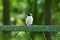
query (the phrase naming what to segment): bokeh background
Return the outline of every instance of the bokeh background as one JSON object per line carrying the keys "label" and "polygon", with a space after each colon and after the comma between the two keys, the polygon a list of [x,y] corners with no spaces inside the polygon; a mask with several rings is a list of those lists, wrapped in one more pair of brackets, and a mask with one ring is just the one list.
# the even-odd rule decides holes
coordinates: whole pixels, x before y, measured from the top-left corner
{"label": "bokeh background", "polygon": [[[33,22],[33,25],[45,25],[45,24],[48,25],[49,24],[49,25],[60,25],[60,0],[5,0],[5,1],[4,0],[0,0],[0,25],[3,25],[3,13],[5,12],[3,10],[4,10],[4,6],[9,8],[6,11],[8,11],[8,12],[6,12],[6,14],[10,13],[10,18],[9,19],[10,19],[10,25],[19,25],[19,26],[24,26],[24,25],[27,25],[25,23],[26,14],[31,13],[33,14],[34,22]],[[28,35],[25,32],[22,32],[22,31],[13,31],[11,32],[12,38],[10,40],[28,40]],[[43,40],[44,37],[43,37],[43,33],[42,32],[33,32],[33,35],[30,35],[33,36],[34,38],[33,38],[34,40]],[[60,35],[60,32],[58,32],[56,34],[58,34],[58,35],[56,35],[53,37],[53,40],[58,40],[58,38],[56,36],[59,36]],[[3,38],[1,37],[2,34],[1,34],[1,32],[0,32],[0,40],[3,40]],[[9,17],[5,15],[6,17]],[[7,20],[5,20],[7,22]],[[5,19],[7,19],[5,18]],[[4,2],[3,2],[4,1]],[[9,11],[8,10],[9,10]],[[47,21],[46,21],[47,20]]]}

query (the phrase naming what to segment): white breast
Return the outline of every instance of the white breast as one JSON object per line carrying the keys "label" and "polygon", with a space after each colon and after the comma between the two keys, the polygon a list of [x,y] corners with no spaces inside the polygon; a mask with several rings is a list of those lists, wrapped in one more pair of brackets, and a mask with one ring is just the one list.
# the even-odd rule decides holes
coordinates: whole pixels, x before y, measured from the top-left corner
{"label": "white breast", "polygon": [[29,25],[31,25],[33,22],[33,17],[31,16],[27,16],[26,20],[26,24]]}

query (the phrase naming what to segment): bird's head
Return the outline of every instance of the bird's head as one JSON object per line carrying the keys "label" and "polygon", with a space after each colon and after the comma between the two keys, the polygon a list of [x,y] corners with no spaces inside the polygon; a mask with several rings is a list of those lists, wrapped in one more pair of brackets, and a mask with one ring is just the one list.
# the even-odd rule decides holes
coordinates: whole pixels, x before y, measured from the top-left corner
{"label": "bird's head", "polygon": [[32,16],[31,12],[30,14],[29,12],[28,16]]}

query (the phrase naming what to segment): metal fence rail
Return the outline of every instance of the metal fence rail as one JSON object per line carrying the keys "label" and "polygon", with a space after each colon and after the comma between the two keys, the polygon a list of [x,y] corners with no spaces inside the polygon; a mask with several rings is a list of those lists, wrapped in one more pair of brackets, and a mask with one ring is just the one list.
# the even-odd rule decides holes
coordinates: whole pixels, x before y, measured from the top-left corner
{"label": "metal fence rail", "polygon": [[[44,32],[57,32],[56,34],[56,36],[54,36],[55,38],[57,38],[57,40],[60,40],[60,35],[58,35],[58,32],[60,32],[60,25],[31,25],[31,26],[18,26],[18,25],[0,25],[0,31],[37,31],[40,32],[43,31],[43,35],[45,35]],[[45,39],[46,39],[45,36],[42,39],[44,40]],[[51,39],[54,40],[54,39]],[[52,37],[53,38],[53,37]]]}
{"label": "metal fence rail", "polygon": [[47,31],[51,32],[49,31],[56,31],[56,32],[60,31],[60,25],[37,25],[27,26],[23,26],[11,25],[3,25],[1,26],[0,24],[0,31],[43,31],[43,32]]}

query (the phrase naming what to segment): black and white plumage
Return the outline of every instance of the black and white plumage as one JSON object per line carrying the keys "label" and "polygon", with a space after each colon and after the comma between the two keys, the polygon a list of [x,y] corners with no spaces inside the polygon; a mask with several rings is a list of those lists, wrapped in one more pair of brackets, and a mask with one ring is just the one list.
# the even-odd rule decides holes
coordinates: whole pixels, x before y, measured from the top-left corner
{"label": "black and white plumage", "polygon": [[25,20],[27,26],[31,25],[33,22],[33,18],[31,13],[29,13],[26,18],[26,22]]}

